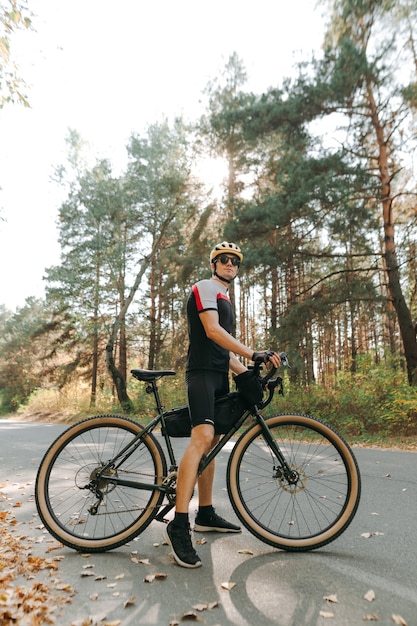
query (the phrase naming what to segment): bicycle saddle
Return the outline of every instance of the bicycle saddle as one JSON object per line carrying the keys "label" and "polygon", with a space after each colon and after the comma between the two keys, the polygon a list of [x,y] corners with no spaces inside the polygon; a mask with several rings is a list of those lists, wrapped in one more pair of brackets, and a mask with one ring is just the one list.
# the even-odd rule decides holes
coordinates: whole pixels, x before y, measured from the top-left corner
{"label": "bicycle saddle", "polygon": [[136,369],[132,369],[131,374],[137,379],[141,381],[149,382],[154,381],[164,376],[176,375],[176,372],[172,370],[150,370]]}

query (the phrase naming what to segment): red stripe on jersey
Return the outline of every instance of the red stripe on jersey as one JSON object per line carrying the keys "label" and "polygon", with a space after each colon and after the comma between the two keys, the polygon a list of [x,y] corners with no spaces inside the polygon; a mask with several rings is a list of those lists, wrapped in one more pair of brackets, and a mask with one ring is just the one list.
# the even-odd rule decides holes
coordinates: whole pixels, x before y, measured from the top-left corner
{"label": "red stripe on jersey", "polygon": [[226,300],[226,301],[230,302],[230,300],[228,296],[226,294],[218,293],[217,296],[217,300],[222,299]]}
{"label": "red stripe on jersey", "polygon": [[202,311],[203,307],[198,289],[196,285],[195,284],[192,288],[193,293],[195,298],[196,303],[197,311]]}

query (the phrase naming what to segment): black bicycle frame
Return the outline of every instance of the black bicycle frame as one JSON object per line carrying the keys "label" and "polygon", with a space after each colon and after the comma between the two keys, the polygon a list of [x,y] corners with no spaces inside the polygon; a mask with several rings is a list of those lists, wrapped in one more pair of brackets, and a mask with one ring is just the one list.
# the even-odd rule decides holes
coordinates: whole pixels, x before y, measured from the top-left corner
{"label": "black bicycle frame", "polygon": [[216,445],[208,454],[203,456],[200,462],[198,471],[200,475],[209,464],[217,455],[218,453],[230,439],[233,435],[241,426],[250,413],[254,417],[261,428],[262,434],[266,442],[284,470],[284,475],[290,480],[292,480],[293,472],[286,461],[276,441],[272,436],[268,427],[263,417],[256,406],[250,410],[246,410],[233,427]]}
{"label": "black bicycle frame", "polygon": [[[100,478],[111,484],[151,491],[159,491],[169,495],[174,495],[174,491],[170,484],[162,483],[161,485],[145,483],[122,479],[113,474],[107,475],[107,471],[119,468],[135,451],[139,446],[144,434],[151,433],[158,423],[162,423],[162,430],[170,463],[169,474],[177,469],[177,465],[171,440],[165,428],[164,409],[160,399],[158,387],[155,380],[151,380],[146,389],[147,393],[154,393],[158,415],[129,443],[112,459],[108,461],[98,473],[95,478]],[[252,415],[260,426],[264,439],[281,466],[284,476],[291,482],[296,479],[296,474],[288,465],[277,443],[273,437],[263,417],[256,406],[251,409],[246,409],[242,415],[232,427],[207,454],[202,457],[198,469],[199,476],[223,448],[230,439],[240,428],[248,417]],[[270,398],[272,398],[274,388],[280,384],[282,394],[282,379],[278,377],[274,382],[270,390]],[[84,488],[90,488],[96,493],[97,487],[92,482]]]}

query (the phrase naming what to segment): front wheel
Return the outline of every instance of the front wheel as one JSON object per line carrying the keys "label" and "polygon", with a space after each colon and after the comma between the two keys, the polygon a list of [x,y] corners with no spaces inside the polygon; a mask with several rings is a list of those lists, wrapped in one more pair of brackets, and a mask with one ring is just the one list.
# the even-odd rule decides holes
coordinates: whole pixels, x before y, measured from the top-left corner
{"label": "front wheel", "polygon": [[227,474],[227,483],[230,500],[238,517],[251,533],[269,545],[289,551],[303,551],[315,549],[330,543],[343,533],[353,519],[359,505],[361,486],[359,469],[355,458],[348,444],[332,428],[309,416],[301,415],[277,415],[265,421],[291,472],[289,476],[262,436],[261,427],[257,424],[246,431],[238,440],[229,459]]}
{"label": "front wheel", "polygon": [[[128,445],[143,429],[139,424],[121,416],[106,415],[91,418],[72,426],[59,436],[46,452],[38,470],[35,487],[35,495],[38,512],[43,523],[53,536],[67,546],[82,552],[100,552],[116,548],[126,543],[145,529],[155,516],[164,496],[162,492],[151,487],[161,484],[166,473],[166,460],[160,445],[151,434],[145,434],[125,456],[123,462],[118,461],[109,465],[110,461]],[[143,483],[148,489],[136,489],[131,486],[118,484],[113,479]],[[108,465],[105,475],[102,470]]]}

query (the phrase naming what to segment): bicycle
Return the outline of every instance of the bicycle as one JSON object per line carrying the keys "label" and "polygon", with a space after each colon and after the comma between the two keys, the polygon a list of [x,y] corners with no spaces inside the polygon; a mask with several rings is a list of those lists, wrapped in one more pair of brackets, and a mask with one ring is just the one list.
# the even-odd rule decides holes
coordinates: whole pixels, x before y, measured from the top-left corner
{"label": "bicycle", "polygon": [[[146,390],[154,396],[157,414],[145,427],[124,416],[106,415],[89,418],[71,426],[54,441],[44,455],[37,473],[35,488],[36,505],[41,520],[50,533],[63,544],[80,552],[102,552],[120,547],[144,531],[153,520],[167,523],[166,515],[175,505],[177,464],[167,426],[170,416],[180,416],[185,406],[164,412],[157,383],[160,378],[176,375],[174,370],[149,370],[133,369],[132,376],[146,383]],[[258,405],[247,408],[240,404],[237,418],[213,449],[200,461],[200,474],[248,420],[248,427],[238,437],[230,453],[226,475],[228,494],[236,515],[249,531],[266,544],[289,551],[305,551],[319,548],[333,541],[344,532],[354,518],[360,501],[361,481],[358,464],[348,444],[333,428],[310,416],[299,414],[278,414],[265,419],[260,411],[272,401],[276,389],[283,395],[283,381],[274,367],[261,378],[261,364],[255,363],[255,373],[260,379],[266,395]],[[223,405],[235,403],[240,394],[233,392],[223,399]],[[161,425],[161,436],[166,443],[167,457],[154,430]],[[289,367],[286,353],[281,353],[282,364]]]}

